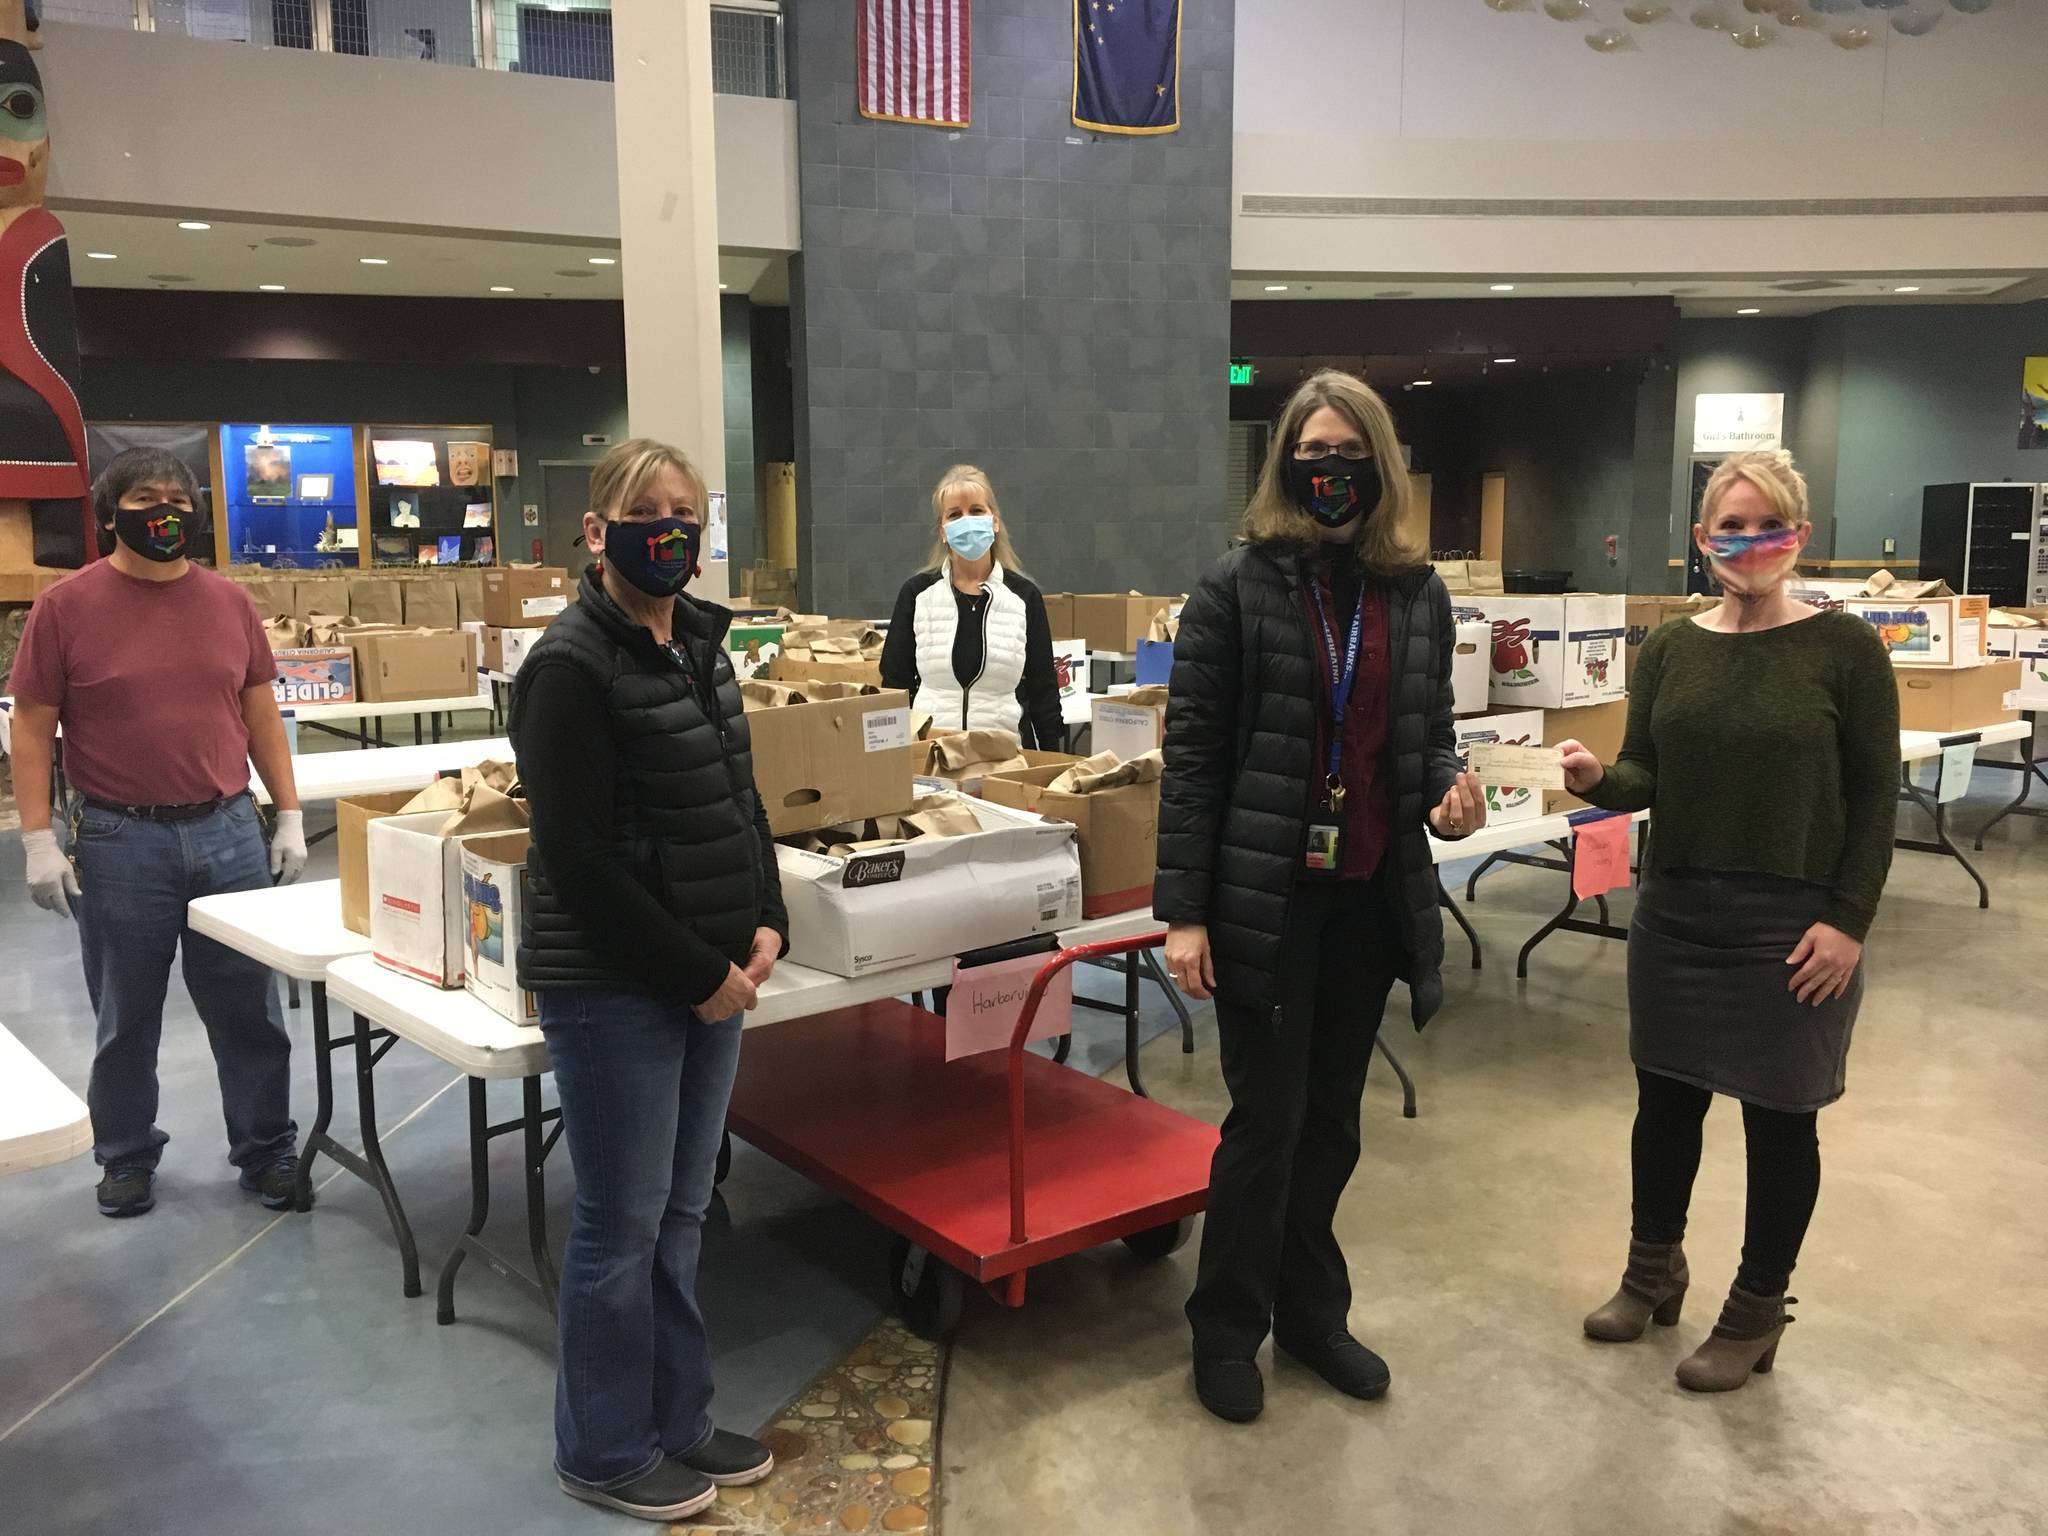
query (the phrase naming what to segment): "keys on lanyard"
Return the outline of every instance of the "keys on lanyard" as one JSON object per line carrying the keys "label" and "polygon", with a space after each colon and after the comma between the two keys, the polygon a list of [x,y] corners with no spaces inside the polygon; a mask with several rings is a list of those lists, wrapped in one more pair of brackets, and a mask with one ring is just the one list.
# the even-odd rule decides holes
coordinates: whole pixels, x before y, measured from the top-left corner
{"label": "keys on lanyard", "polygon": [[1319,582],[1311,582],[1309,590],[1335,686],[1332,701],[1332,720],[1326,788],[1332,810],[1341,817],[1346,793],[1342,780],[1342,759],[1345,718],[1358,671],[1365,615],[1366,597],[1362,586],[1350,626],[1343,659],[1340,664],[1335,630]]}

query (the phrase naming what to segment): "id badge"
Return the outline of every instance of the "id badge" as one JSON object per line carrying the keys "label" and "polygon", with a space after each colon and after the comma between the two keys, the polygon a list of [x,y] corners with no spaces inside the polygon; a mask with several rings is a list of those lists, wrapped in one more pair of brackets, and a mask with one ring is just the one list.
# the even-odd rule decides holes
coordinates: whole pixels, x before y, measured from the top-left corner
{"label": "id badge", "polygon": [[1342,830],[1340,824],[1333,819],[1312,819],[1307,828],[1307,840],[1304,856],[1304,872],[1311,875],[1333,877],[1339,873]]}

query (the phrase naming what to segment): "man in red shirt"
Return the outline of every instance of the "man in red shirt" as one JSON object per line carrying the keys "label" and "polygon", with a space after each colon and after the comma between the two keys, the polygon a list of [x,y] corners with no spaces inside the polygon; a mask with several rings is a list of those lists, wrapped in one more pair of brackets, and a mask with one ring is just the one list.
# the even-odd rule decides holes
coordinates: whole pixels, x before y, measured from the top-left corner
{"label": "man in red shirt", "polygon": [[[186,988],[208,1032],[221,1084],[230,1153],[242,1185],[275,1210],[293,1202],[296,1132],[289,1105],[289,1044],[272,975],[264,966],[186,928],[186,903],[197,897],[294,881],[305,868],[306,848],[289,749],[271,685],[276,665],[248,595],[185,557],[198,488],[187,466],[170,455],[138,448],[116,456],[93,487],[95,519],[115,537],[112,555],[49,588],[33,607],[13,670],[15,775],[31,893],[38,905],[78,919],[86,980],[98,1023],[89,1093],[104,1215],[135,1216],[152,1209],[154,1172],[167,1136],[157,1125],[157,1053],[170,965],[181,945]],[[52,750],[61,723],[72,800],[68,859],[52,827]],[[268,849],[248,788],[251,759],[278,809]]]}

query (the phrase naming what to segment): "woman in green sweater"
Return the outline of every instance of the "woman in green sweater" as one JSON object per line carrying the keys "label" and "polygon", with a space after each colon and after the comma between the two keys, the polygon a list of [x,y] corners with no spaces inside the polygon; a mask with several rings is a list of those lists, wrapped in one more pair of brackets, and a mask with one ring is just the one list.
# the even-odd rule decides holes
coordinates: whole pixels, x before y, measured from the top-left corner
{"label": "woman in green sweater", "polygon": [[1568,788],[1604,810],[1653,810],[1651,850],[1627,951],[1632,1047],[1640,1094],[1632,1141],[1633,1225],[1627,1267],[1618,1293],[1584,1321],[1590,1337],[1618,1342],[1640,1338],[1648,1322],[1675,1325],[1690,1277],[1681,1245],[1707,1108],[1717,1091],[1742,1101],[1748,1165],[1746,1225],[1740,1268],[1712,1335],[1676,1371],[1685,1388],[1726,1391],[1771,1368],[1786,1321],[1787,1284],[1819,1193],[1818,1111],[1844,1093],[1846,1054],[1863,987],[1862,948],[1891,862],[1899,772],[1898,707],[1892,668],[1873,627],[1849,614],[1818,611],[1789,597],[1785,585],[1811,533],[1805,482],[1785,452],[1742,452],[1725,459],[1706,484],[1694,537],[1726,593],[1718,608],[1653,632],[1634,667],[1625,743],[1616,763],[1604,766],[1576,740],[1561,743]]}

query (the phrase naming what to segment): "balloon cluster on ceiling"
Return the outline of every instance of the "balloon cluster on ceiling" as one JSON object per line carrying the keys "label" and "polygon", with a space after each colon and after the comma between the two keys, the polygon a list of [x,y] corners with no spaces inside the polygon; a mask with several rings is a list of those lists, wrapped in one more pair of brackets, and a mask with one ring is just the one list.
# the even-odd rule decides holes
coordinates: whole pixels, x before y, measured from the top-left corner
{"label": "balloon cluster on ceiling", "polygon": [[1793,32],[1825,33],[1836,46],[1853,52],[1879,40],[1879,28],[1886,23],[1900,36],[1917,39],[1933,32],[1951,10],[1971,16],[1991,10],[1998,0],[1826,0],[1699,0],[1688,7],[1672,0],[1626,0],[1618,8],[1625,25],[1601,25],[1603,7],[1592,0],[1482,0],[1489,9],[1502,13],[1539,9],[1560,23],[1593,22],[1596,28],[1584,36],[1587,46],[1600,53],[1617,53],[1637,47],[1635,30],[1672,20],[1682,9],[1694,27],[1728,35],[1737,46],[1752,50],[1768,47]]}

